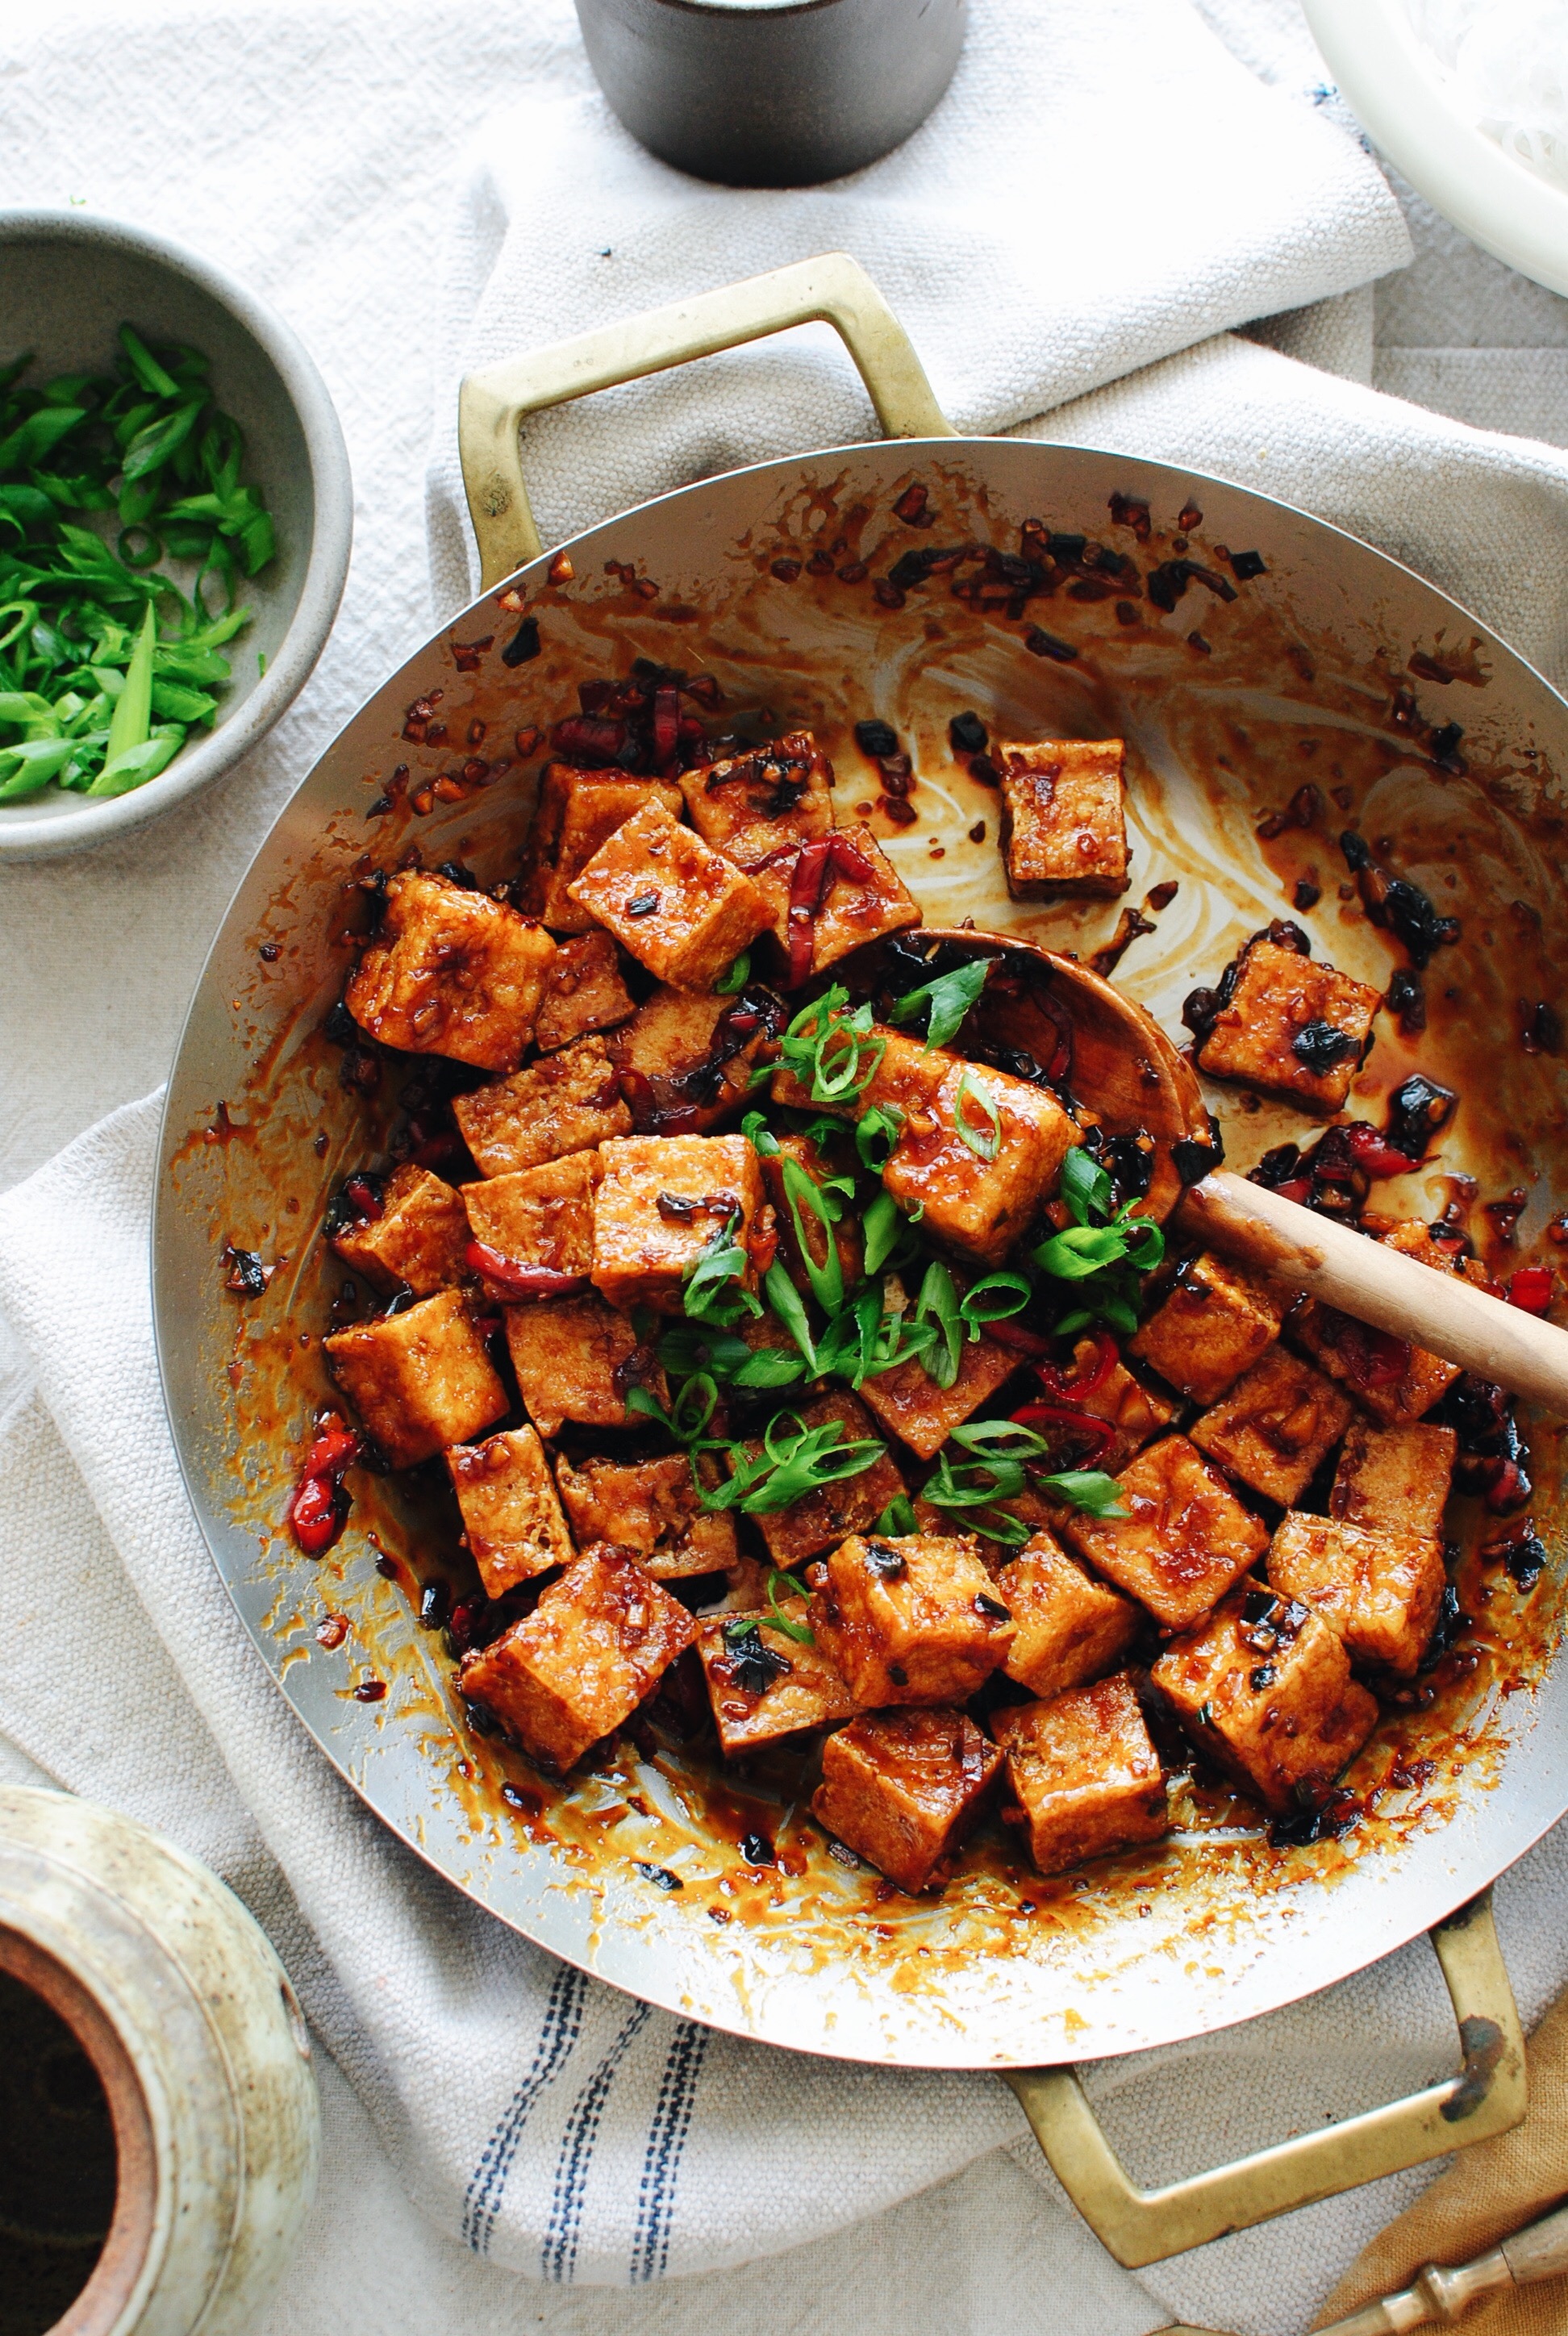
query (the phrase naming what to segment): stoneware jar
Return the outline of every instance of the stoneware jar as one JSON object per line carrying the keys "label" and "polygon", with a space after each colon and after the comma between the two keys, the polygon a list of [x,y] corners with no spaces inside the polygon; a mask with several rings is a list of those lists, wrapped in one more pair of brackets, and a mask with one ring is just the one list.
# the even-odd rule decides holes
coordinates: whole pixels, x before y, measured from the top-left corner
{"label": "stoneware jar", "polygon": [[307,2029],[289,1981],[266,1937],[233,1893],[193,1859],[126,1817],[54,1791],[0,1786],[0,1971],[59,2017],[84,2052],[107,2100],[115,2157],[112,2219],[85,2283],[54,2325],[62,2336],[239,2336],[281,2270],[314,2191],[318,2164],[319,2113]]}
{"label": "stoneware jar", "polygon": [[736,186],[775,187],[820,183],[863,168],[910,136],[928,116],[953,78],[964,36],[968,0],[575,0],[589,62],[611,106],[632,134],[658,157],[697,177]]}

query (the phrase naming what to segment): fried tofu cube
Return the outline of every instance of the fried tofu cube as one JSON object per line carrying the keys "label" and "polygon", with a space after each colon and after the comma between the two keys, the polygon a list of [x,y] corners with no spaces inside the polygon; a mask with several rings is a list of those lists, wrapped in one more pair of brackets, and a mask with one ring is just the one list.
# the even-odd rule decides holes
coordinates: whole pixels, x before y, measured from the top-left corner
{"label": "fried tofu cube", "polygon": [[668,1404],[667,1384],[652,1349],[640,1346],[629,1321],[594,1292],[539,1304],[507,1308],[504,1317],[509,1350],[524,1405],[541,1436],[553,1437],[567,1419],[586,1426],[624,1426],[628,1418],[625,1395],[633,1385],[642,1386],[661,1407]]}
{"label": "fried tofu cube", "polygon": [[486,1594],[495,1600],[521,1582],[572,1562],[577,1553],[537,1431],[526,1425],[475,1445],[461,1444],[449,1447],[445,1456],[463,1525],[463,1538],[476,1563]]}
{"label": "fried tofu cube", "polygon": [[612,1140],[600,1148],[604,1173],[595,1198],[591,1280],[609,1303],[624,1310],[644,1304],[668,1315],[681,1312],[686,1284],[702,1256],[717,1243],[733,1244],[747,1255],[735,1290],[755,1290],[757,1275],[748,1250],[765,1200],[756,1153],[745,1136],[654,1136]]}
{"label": "fried tofu cube", "polygon": [[1227,1397],[1202,1415],[1190,1430],[1192,1441],[1240,1481],[1286,1507],[1299,1499],[1324,1458],[1343,1436],[1352,1416],[1352,1406],[1332,1381],[1277,1345],[1237,1383]]}
{"label": "fried tofu cube", "polygon": [[769,921],[766,900],[751,880],[657,803],[650,803],[609,837],[569,889],[569,896],[659,979],[682,989],[708,990]]}
{"label": "fried tofu cube", "polygon": [[460,1131],[483,1177],[499,1176],[538,1165],[632,1132],[632,1116],[620,1094],[618,1073],[601,1037],[584,1039],[496,1084],[454,1098],[453,1111]]}
{"label": "fried tofu cube", "polygon": [[998,746],[993,753],[1001,780],[1002,807],[1000,839],[1009,892],[1018,901],[1068,896],[1117,896],[1129,883],[1125,805],[1124,741],[1060,740]]}
{"label": "fried tofu cube", "polygon": [[753,1027],[735,1027],[738,1018],[751,1016],[755,1002],[749,993],[744,998],[678,990],[661,985],[641,1004],[633,1018],[609,1040],[610,1056],[618,1067],[648,1083],[648,1108],[657,1125],[671,1133],[706,1133],[743,1109],[750,1096],[750,1071],[768,1032],[768,1017],[759,1013]]}
{"label": "fried tofu cube", "polygon": [[860,1110],[892,1105],[904,1114],[900,1134],[883,1172],[883,1185],[907,1214],[924,1209],[924,1227],[932,1236],[983,1264],[997,1266],[1028,1227],[1055,1182],[1077,1130],[1067,1113],[1049,1092],[1011,1076],[879,1028],[887,1048],[861,1100]]}
{"label": "fried tofu cube", "polygon": [[[889,1504],[905,1492],[904,1477],[885,1449],[862,1472],[824,1485],[782,1509],[755,1515],[773,1565],[786,1572],[803,1566],[852,1535],[869,1532]],[[849,1390],[838,1390],[794,1406],[795,1415],[808,1429],[834,1421],[841,1423],[840,1447],[876,1438],[875,1426],[862,1402]],[[746,1457],[755,1459],[760,1447],[754,1444],[740,1447]]]}
{"label": "fried tofu cube", "polygon": [[[830,1726],[852,1715],[857,1706],[844,1681],[822,1650],[778,1629],[773,1612],[745,1611],[711,1615],[699,1621],[697,1644],[723,1756],[738,1757],[764,1745],[806,1729]],[[788,1621],[804,1622],[805,1601],[788,1599],[777,1610]]]}
{"label": "fried tofu cube", "polygon": [[963,1343],[957,1377],[950,1387],[941,1388],[919,1359],[906,1362],[865,1381],[861,1391],[864,1403],[881,1423],[922,1460],[933,1459],[952,1431],[993,1395],[1019,1367],[1019,1354],[982,1333],[979,1339]]}
{"label": "fried tofu cube", "polygon": [[1076,1510],[1062,1519],[1062,1535],[1074,1551],[1150,1611],[1167,1630],[1184,1630],[1208,1612],[1261,1554],[1268,1543],[1267,1532],[1187,1437],[1172,1434],[1152,1445],[1131,1463],[1119,1478],[1125,1517],[1096,1517]]}
{"label": "fried tofu cube", "polygon": [[693,826],[706,842],[733,857],[732,847],[742,835],[757,838],[759,854],[773,845],[806,842],[824,836],[833,829],[832,766],[809,731],[792,732],[773,743],[682,774],[680,785]]}
{"label": "fried tofu cube", "polygon": [[[1348,1387],[1362,1407],[1386,1426],[1406,1426],[1423,1417],[1461,1374],[1459,1367],[1434,1354],[1379,1332],[1314,1299],[1299,1307],[1290,1321],[1292,1337],[1308,1349],[1324,1371]],[[1464,1263],[1434,1240],[1425,1223],[1416,1221],[1396,1225],[1380,1237],[1387,1245],[1441,1272],[1465,1271]]]}
{"label": "fried tofu cube", "polygon": [[1456,1455],[1457,1438],[1454,1429],[1420,1421],[1384,1429],[1357,1417],[1347,1431],[1328,1505],[1329,1516],[1368,1531],[1439,1537]]}
{"label": "fried tofu cube", "polygon": [[1011,1612],[1017,1632],[1005,1666],[1008,1675],[1042,1698],[1055,1697],[1112,1671],[1138,1634],[1142,1620],[1138,1609],[1115,1590],[1096,1580],[1047,1532],[1040,1531],[995,1575],[995,1595]]}
{"label": "fried tofu cube", "polygon": [[1366,1530],[1346,1523],[1291,1511],[1273,1535],[1268,1563],[1270,1587],[1307,1605],[1335,1629],[1352,1661],[1407,1675],[1416,1672],[1437,1621],[1446,1583],[1442,1548],[1435,1536]]}
{"label": "fried tofu cube", "polygon": [[1001,1766],[1001,1756],[969,1716],[955,1710],[899,1709],[862,1717],[829,1737],[822,1748],[823,1781],[811,1803],[813,1813],[826,1829],[907,1893],[920,1893],[971,1828]]}
{"label": "fried tofu cube", "polygon": [[657,1580],[687,1579],[728,1569],[737,1556],[735,1527],[730,1515],[704,1509],[686,1455],[679,1453],[634,1464],[591,1456],[579,1468],[563,1457],[557,1461],[557,1483],[573,1533],[580,1544],[609,1543],[633,1552]]}
{"label": "fried tofu cube", "polygon": [[455,1444],[470,1440],[506,1413],[509,1401],[462,1291],[448,1289],[396,1314],[361,1323],[323,1339],[333,1377],[354,1405],[368,1432],[394,1468],[409,1468]]}
{"label": "fried tofu cube", "polygon": [[1006,1757],[1009,1784],[1027,1826],[1031,1857],[1041,1874],[1058,1874],[1094,1857],[1164,1837],[1169,1824],[1166,1783],[1130,1680],[1122,1674],[1068,1690],[1050,1699],[999,1711],[994,1720],[997,1740]]}
{"label": "fried tofu cube", "polygon": [[393,877],[387,884],[380,931],[366,946],[344,995],[348,1012],[376,1041],[404,1051],[435,1054],[487,1070],[511,1072],[531,1041],[539,1003],[556,952],[550,934],[507,905],[438,875],[411,870]]}
{"label": "fried tofu cube", "polygon": [[696,1642],[696,1628],[688,1613],[633,1560],[610,1551],[587,1552],[542,1592],[533,1611],[484,1648],[466,1656],[458,1679],[462,1695],[493,1712],[536,1760],[562,1773],[632,1715],[677,1656]]}
{"label": "fried tofu cube", "polygon": [[652,801],[678,817],[682,796],[675,785],[630,776],[618,769],[586,770],[551,763],[541,774],[538,801],[525,851],[523,901],[527,911],[556,933],[577,936],[592,930],[595,920],[570,895],[569,887],[615,830]]}
{"label": "fried tofu cube", "polygon": [[396,1169],[381,1194],[381,1215],[354,1225],[332,1238],[337,1254],[376,1289],[389,1293],[404,1284],[421,1299],[458,1282],[466,1272],[465,1252],[469,1237],[468,1222],[459,1193],[434,1174],[410,1163]]}
{"label": "fried tofu cube", "polygon": [[763,827],[740,833],[726,848],[726,853],[754,882],[767,902],[771,931],[794,987],[872,939],[920,924],[921,913],[875,838],[863,826],[852,833],[841,831],[794,851],[781,846],[772,832]]}
{"label": "fried tofu cube", "polygon": [[1203,1405],[1213,1404],[1260,1359],[1279,1335],[1287,1303],[1264,1283],[1206,1251],[1185,1265],[1166,1298],[1132,1339],[1129,1351],[1147,1363],[1181,1394]]}
{"label": "fried tofu cube", "polygon": [[832,1226],[813,1205],[808,1187],[820,1191],[834,1173],[817,1144],[809,1136],[782,1134],[775,1137],[776,1150],[761,1157],[761,1168],[766,1194],[773,1206],[778,1231],[780,1259],[797,1288],[809,1295],[813,1286],[807,1265],[808,1257],[820,1276],[827,1272],[831,1257],[836,1251],[842,1289],[847,1291],[860,1279],[863,1249],[853,1196],[829,1192],[821,1205],[823,1210],[840,1212]]}
{"label": "fried tofu cube", "polygon": [[1378,1706],[1370,1694],[1351,1678],[1346,1650],[1334,1630],[1307,1607],[1271,1590],[1253,1584],[1232,1593],[1202,1629],[1174,1641],[1153,1668],[1152,1678],[1207,1756],[1277,1814],[1319,1804],[1377,1724]]}
{"label": "fried tofu cube", "polygon": [[[587,1280],[592,1263],[593,1196],[603,1172],[599,1153],[583,1150],[541,1164],[461,1187],[472,1239],[512,1263]],[[494,1287],[501,1298],[507,1294],[504,1283]]]}
{"label": "fried tofu cube", "polygon": [[1241,954],[1233,989],[1198,1050],[1197,1064],[1206,1075],[1288,1095],[1313,1111],[1329,1114],[1343,1110],[1352,1077],[1366,1052],[1374,1017],[1381,1002],[1379,991],[1265,938],[1254,939]]}
{"label": "fried tofu cube", "polygon": [[562,939],[545,987],[535,1024],[534,1041],[541,1052],[551,1053],[591,1032],[616,1027],[631,1017],[635,1004],[622,978],[615,942],[606,931],[596,930]]}
{"label": "fried tofu cube", "polygon": [[[1108,1424],[1114,1431],[1110,1442],[1093,1456],[1094,1467],[1115,1475],[1146,1445],[1173,1423],[1179,1406],[1148,1387],[1117,1359],[1100,1383],[1077,1393],[1069,1386],[1067,1402]],[[1074,1379],[1087,1380],[1094,1371],[1098,1355],[1096,1341],[1085,1338],[1075,1344]]]}
{"label": "fried tofu cube", "polygon": [[969,1539],[920,1534],[882,1538],[855,1534],[829,1555],[822,1585],[812,1595],[809,1619],[819,1643],[844,1677],[861,1708],[962,1702],[1007,1660],[1016,1630]]}

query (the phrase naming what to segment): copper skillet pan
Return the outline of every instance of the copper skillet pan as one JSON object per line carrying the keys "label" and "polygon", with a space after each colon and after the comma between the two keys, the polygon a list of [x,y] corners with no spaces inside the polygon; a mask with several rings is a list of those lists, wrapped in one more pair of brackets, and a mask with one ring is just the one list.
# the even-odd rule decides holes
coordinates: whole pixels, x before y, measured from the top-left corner
{"label": "copper skillet pan", "polygon": [[[828,1855],[787,1773],[724,1780],[690,1745],[630,1739],[563,1795],[464,1720],[438,1634],[417,1627],[420,1584],[465,1582],[453,1518],[433,1500],[366,1478],[346,1537],[319,1566],[300,1559],[279,1528],[310,1410],[329,1393],[317,1345],[343,1273],[317,1231],[330,1192],[384,1144],[396,1087],[322,1036],[355,949],[357,876],[416,847],[428,865],[459,856],[491,883],[514,867],[545,735],[587,677],[624,676],[637,656],[715,676],[742,732],[812,726],[837,764],[841,823],[867,816],[934,925],[1089,957],[1126,943],[1116,980],[1177,1036],[1182,997],[1300,892],[1320,955],[1385,989],[1398,958],[1347,891],[1337,832],[1353,822],[1461,924],[1427,974],[1427,1028],[1407,1037],[1386,1012],[1351,1109],[1378,1122],[1384,1094],[1418,1066],[1465,1096],[1439,1154],[1381,1197],[1390,1214],[1432,1218],[1454,1203],[1501,1272],[1534,1255],[1554,1212],[1568,1083],[1540,1002],[1567,944],[1552,774],[1568,764],[1568,707],[1499,640],[1422,579],[1330,527],[1239,487],[1102,451],[952,436],[907,342],[861,270],[842,258],[809,262],[475,377],[463,392],[463,453],[486,589],[367,698],[281,815],[229,911],[192,1005],[169,1097],[156,1221],[155,1299],[166,1393],[190,1492],[218,1565],[263,1657],[304,1724],[374,1810],[453,1883],[549,1950],[661,2006],[766,2041],[857,2060],[996,2068],[1012,2082],[1066,2188],[1123,2262],[1142,2263],[1505,2128],[1524,2113],[1519,2027],[1481,1893],[1568,1808],[1568,1676],[1549,1659],[1562,1630],[1563,1471],[1555,1437],[1534,1422],[1534,1518],[1551,1561],[1530,1597],[1472,1552],[1458,1579],[1474,1625],[1426,1707],[1391,1715],[1349,1775],[1367,1814],[1344,1839],[1276,1849],[1247,1815],[1183,1786],[1176,1831],[1161,1848],[1044,1883],[982,1840],[939,1899],[891,1900]],[[1156,2195],[1135,2192],[1099,2135],[1068,2064],[1194,2036],[1276,2008],[1353,1971],[1430,1929],[1462,2023],[1465,2072],[1414,2098]],[[769,463],[682,489],[541,555],[518,469],[521,414],[813,317],[843,333],[891,441]],[[998,736],[1122,735],[1130,744],[1135,937],[1110,905],[1020,905],[1008,900],[996,846],[997,798],[952,751],[949,720],[969,709]],[[1056,534],[1061,574],[1048,597],[968,597],[907,554],[969,543],[1016,555],[1026,519]],[[1291,1114],[1233,1090],[1211,1095],[1235,1168],[1304,1131]],[[871,715],[892,724],[918,780],[893,809],[852,733]],[[225,1285],[229,1241],[277,1266],[265,1295],[240,1300]],[[779,1867],[745,1868],[735,1846],[752,1830],[777,1842]],[[317,1636],[329,1613],[348,1622],[339,1644]]]}

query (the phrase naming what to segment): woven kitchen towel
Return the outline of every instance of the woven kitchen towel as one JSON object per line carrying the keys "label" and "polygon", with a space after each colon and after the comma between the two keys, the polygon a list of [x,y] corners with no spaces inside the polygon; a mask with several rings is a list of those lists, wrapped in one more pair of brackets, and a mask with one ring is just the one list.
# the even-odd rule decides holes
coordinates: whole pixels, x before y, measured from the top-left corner
{"label": "woven kitchen towel", "polygon": [[[60,1781],[131,1807],[209,1857],[256,1905],[294,1967],[313,2020],[355,2085],[411,2193],[471,2249],[539,2279],[625,2283],[746,2260],[835,2229],[944,2177],[1001,2142],[1054,2201],[1057,2196],[1008,2094],[992,2078],[894,2073],[811,2060],[696,2029],[569,1972],[461,1898],[385,1833],[327,1766],[271,1686],[209,1562],[179,1479],[153,1363],[145,1247],[158,1115],[157,1096],[112,1115],[0,1202],[0,1305],[18,1335],[9,1402],[1,1391],[0,1728]],[[1453,2028],[1430,1952],[1420,1943],[1323,1996],[1219,2037],[1096,2068],[1087,2081],[1114,2141],[1139,2178],[1156,2182],[1417,2087],[1454,2064]],[[1421,2184],[1418,2174],[1326,2205],[1145,2274],[1151,2294],[1190,2321],[1267,2336],[1303,2326],[1335,2273]],[[1568,1827],[1519,1865],[1499,1889],[1499,1923],[1527,2019],[1568,1979]],[[1063,2266],[1084,2261],[1064,2237]]]}
{"label": "woven kitchen towel", "polygon": [[[813,254],[844,248],[865,265],[917,343],[941,407],[959,430],[994,433],[1227,327],[1346,292],[1404,264],[1410,249],[1398,206],[1354,137],[1242,69],[1183,0],[973,0],[969,40],[950,90],[924,127],[892,154],[857,175],[813,190],[735,191],[692,180],[644,152],[599,95],[542,89],[495,116],[476,140],[441,284],[443,358],[428,505],[437,605],[452,608],[478,589],[452,427],[461,372]],[[692,477],[867,434],[865,394],[828,327],[817,326],[541,416],[527,426],[525,457],[539,525],[550,542]]]}

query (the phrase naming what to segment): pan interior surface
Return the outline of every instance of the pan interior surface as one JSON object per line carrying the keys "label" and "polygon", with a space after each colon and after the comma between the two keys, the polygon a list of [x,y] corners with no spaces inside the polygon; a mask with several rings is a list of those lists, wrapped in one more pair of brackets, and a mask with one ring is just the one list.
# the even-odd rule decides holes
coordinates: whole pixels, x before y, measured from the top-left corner
{"label": "pan interior surface", "polygon": [[[375,692],[287,807],[232,905],[195,999],[168,1101],[155,1234],[155,1299],[165,1387],[190,1490],[219,1571],[281,1690],[343,1774],[392,1827],[460,1888],[551,1951],[665,2008],[778,2044],[867,2061],[996,2067],[1098,2058],[1211,2031],[1329,1984],[1426,1929],[1518,1857],[1568,1807],[1568,1689],[1552,1662],[1564,1616],[1563,1469],[1558,1425],[1529,1417],[1534,1522],[1549,1562],[1530,1592],[1472,1552],[1457,1577],[1470,1629],[1404,1708],[1390,1708],[1347,1777],[1358,1820],[1341,1837],[1274,1847],[1259,1816],[1181,1793],[1166,1843],[1042,1882],[998,1831],[973,1844],[941,1894],[913,1899],[831,1854],[786,1765],[724,1775],[714,1756],[633,1729],[563,1790],[470,1721],[439,1633],[418,1627],[420,1584],[462,1579],[455,1521],[434,1491],[368,1478],[344,1537],[319,1563],[300,1556],[281,1523],[313,1410],[333,1395],[319,1345],[344,1270],[319,1235],[328,1197],[379,1145],[394,1096],[322,1034],[365,928],[360,883],[416,849],[427,866],[458,859],[491,885],[515,867],[551,724],[575,709],[579,681],[626,676],[635,657],[714,676],[741,735],[813,728],[835,765],[838,822],[870,825],[933,925],[1011,933],[1086,959],[1119,949],[1114,978],[1179,1040],[1182,1000],[1272,919],[1298,916],[1320,956],[1385,992],[1404,959],[1363,912],[1338,839],[1352,824],[1459,925],[1426,970],[1427,1029],[1408,1032],[1386,1010],[1349,1109],[1380,1123],[1386,1095],[1417,1067],[1460,1091],[1458,1117],[1422,1170],[1378,1190],[1388,1215],[1432,1220],[1457,1204],[1504,1260],[1534,1255],[1561,1209],[1568,1071],[1532,1018],[1568,948],[1561,852],[1568,706],[1484,627],[1398,565],[1320,522],[1238,488],[1114,453],[994,440],[843,449],[700,483],[599,527],[463,613]],[[998,799],[949,745],[949,721],[973,710],[998,738],[1125,737],[1133,885],[1122,902],[1013,902],[997,847]],[[978,544],[1016,560],[1026,520],[1079,549],[1066,590],[954,597],[948,552]],[[1210,1092],[1238,1169],[1310,1130],[1294,1112],[1235,1088]],[[867,716],[891,723],[918,774],[908,822],[853,737]],[[264,1296],[240,1300],[224,1287],[227,1243],[274,1267]],[[762,1833],[777,1862],[746,1864],[739,1844]]]}

